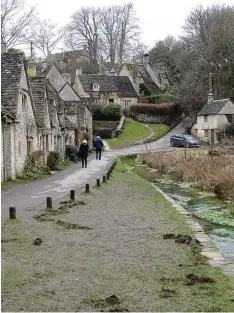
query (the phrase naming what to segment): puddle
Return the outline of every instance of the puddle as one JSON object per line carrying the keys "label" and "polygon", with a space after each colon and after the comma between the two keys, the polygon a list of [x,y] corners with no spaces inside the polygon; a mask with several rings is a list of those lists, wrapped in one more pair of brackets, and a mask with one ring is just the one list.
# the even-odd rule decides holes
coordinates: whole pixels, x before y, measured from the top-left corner
{"label": "puddle", "polygon": [[123,163],[127,165],[132,171],[145,179],[152,182],[177,202],[180,204],[195,217],[213,241],[216,246],[219,250],[229,262],[234,265],[234,217],[229,214],[228,207],[228,201],[218,199],[213,193],[199,190],[195,187],[193,183],[187,182],[182,182],[175,179],[168,175],[161,174],[157,171],[153,171],[145,165],[141,165],[139,158],[134,159],[124,159]]}

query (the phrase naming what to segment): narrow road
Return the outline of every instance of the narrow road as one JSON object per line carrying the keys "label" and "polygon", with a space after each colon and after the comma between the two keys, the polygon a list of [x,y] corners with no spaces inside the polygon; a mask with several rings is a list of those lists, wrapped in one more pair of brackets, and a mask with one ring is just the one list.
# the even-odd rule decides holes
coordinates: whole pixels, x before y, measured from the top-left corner
{"label": "narrow road", "polygon": [[116,150],[112,150],[103,153],[102,160],[96,160],[94,155],[90,156],[88,160],[88,167],[83,169],[81,167],[81,163],[73,164],[68,168],[53,175],[48,178],[39,181],[12,186],[3,190],[2,189],[1,214],[3,220],[9,216],[9,207],[12,206],[17,208],[17,217],[19,217],[23,214],[35,214],[36,210],[45,203],[47,197],[52,197],[54,202],[65,197],[69,198],[69,193],[71,189],[79,190],[78,189],[84,190],[85,183],[92,185],[94,185],[97,178],[101,178],[106,173],[113,161],[115,157],[122,155],[146,153],[148,149],[152,151],[168,151],[177,149],[169,146],[169,138],[174,133],[180,133],[184,130],[180,124],[174,129],[158,140],[147,145],[147,149],[145,144],[137,145],[127,148]]}

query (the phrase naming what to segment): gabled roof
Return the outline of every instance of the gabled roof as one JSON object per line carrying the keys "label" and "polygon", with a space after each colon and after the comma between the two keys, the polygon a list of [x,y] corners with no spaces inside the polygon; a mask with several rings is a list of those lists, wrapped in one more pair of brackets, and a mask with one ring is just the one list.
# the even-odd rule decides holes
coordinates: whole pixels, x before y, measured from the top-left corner
{"label": "gabled roof", "polygon": [[86,74],[88,75],[79,75],[79,78],[85,92],[92,92],[93,90],[93,85],[94,83],[98,83],[100,87],[99,92],[117,92],[119,96],[124,97],[137,97],[137,94],[130,80],[127,76],[118,76],[96,75],[92,75]]}
{"label": "gabled roof", "polygon": [[138,70],[140,73],[144,81],[144,82],[149,89],[150,89],[151,93],[161,93],[162,91],[156,84],[152,79],[151,77],[143,65],[138,65]]}
{"label": "gabled roof", "polygon": [[209,115],[218,114],[220,112],[230,99],[229,97],[228,99],[214,100],[210,103],[205,104],[201,110],[199,111],[197,115]]}
{"label": "gabled roof", "polygon": [[18,102],[19,97],[20,83],[21,78],[22,70],[24,70],[23,55],[22,53],[17,54],[3,53],[1,55],[1,113],[12,118],[16,118]]}
{"label": "gabled roof", "polygon": [[44,77],[32,77],[34,78],[30,78],[30,83],[31,87],[32,95],[33,100],[35,109],[35,115],[36,121],[40,126],[41,127],[45,127],[45,116],[47,111],[46,108],[45,96],[46,94],[46,78]]}

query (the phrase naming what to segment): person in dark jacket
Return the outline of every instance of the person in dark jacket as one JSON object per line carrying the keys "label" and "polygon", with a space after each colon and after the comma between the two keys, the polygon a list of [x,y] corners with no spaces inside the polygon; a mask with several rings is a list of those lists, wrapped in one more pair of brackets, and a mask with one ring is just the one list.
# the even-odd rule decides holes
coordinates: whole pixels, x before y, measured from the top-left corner
{"label": "person in dark jacket", "polygon": [[83,140],[81,146],[80,144],[79,152],[82,162],[82,168],[84,168],[84,165],[86,169],[87,167],[87,158],[88,156],[89,148],[88,144],[86,140]]}
{"label": "person in dark jacket", "polygon": [[101,156],[102,150],[104,146],[102,139],[101,140],[100,136],[97,136],[94,142],[94,146],[96,150],[96,159],[97,159],[101,160]]}

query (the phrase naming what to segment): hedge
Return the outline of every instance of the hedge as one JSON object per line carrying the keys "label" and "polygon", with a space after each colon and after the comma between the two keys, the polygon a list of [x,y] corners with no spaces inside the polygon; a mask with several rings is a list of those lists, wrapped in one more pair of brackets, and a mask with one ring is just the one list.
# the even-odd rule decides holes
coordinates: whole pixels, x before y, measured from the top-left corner
{"label": "hedge", "polygon": [[121,106],[116,104],[111,104],[107,105],[103,105],[105,106],[97,105],[93,105],[92,109],[93,117],[94,120],[104,120],[115,121],[120,119],[121,115]]}
{"label": "hedge", "polygon": [[172,116],[170,115],[176,116],[180,114],[181,114],[181,108],[180,104],[172,102],[170,103],[162,103],[153,105],[151,104],[132,105],[130,108],[130,113],[135,114],[146,114],[155,116],[160,115],[167,115]]}
{"label": "hedge", "polygon": [[176,99],[175,98],[175,97],[169,94],[156,94],[152,95],[148,97],[149,101],[149,103],[155,104],[159,103],[170,102]]}

